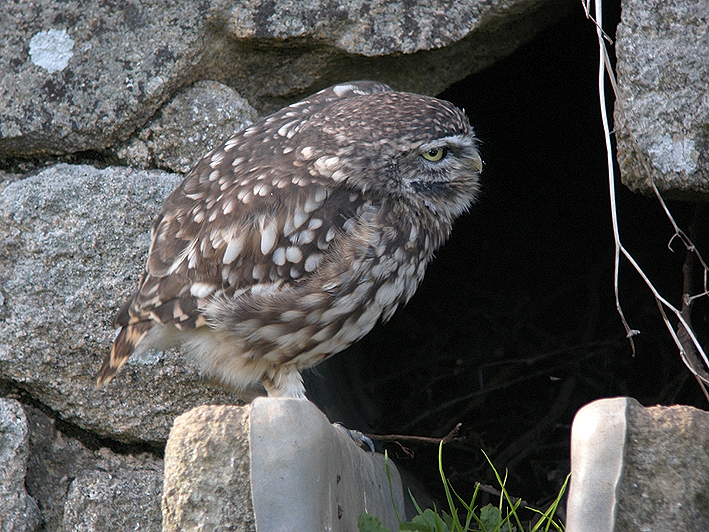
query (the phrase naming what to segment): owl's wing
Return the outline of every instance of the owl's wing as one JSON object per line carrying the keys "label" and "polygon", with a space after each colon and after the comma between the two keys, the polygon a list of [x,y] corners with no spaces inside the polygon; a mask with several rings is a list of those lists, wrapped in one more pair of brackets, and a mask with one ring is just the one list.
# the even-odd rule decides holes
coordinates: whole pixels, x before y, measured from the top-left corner
{"label": "owl's wing", "polygon": [[307,283],[334,251],[339,236],[353,224],[363,203],[362,198],[343,189],[328,187],[317,180],[295,174],[283,176],[274,171],[265,171],[248,179],[232,180],[221,192],[219,172],[207,173],[198,167],[167,200],[152,229],[152,241],[145,271],[137,291],[116,315],[115,326],[121,328],[99,373],[98,385],[108,381],[144,339],[155,324],[172,325],[181,330],[204,326],[208,320],[200,311],[209,300],[219,298],[232,300],[244,291],[255,288],[270,292],[277,289]]}
{"label": "owl's wing", "polygon": [[[198,310],[208,299],[217,296],[230,297],[253,286],[277,287],[284,284],[301,283],[315,272],[331,249],[331,242],[361,205],[363,200],[333,186],[333,159],[326,157],[314,146],[303,144],[297,135],[307,124],[309,119],[334,102],[354,96],[392,91],[386,84],[365,81],[348,83],[331,87],[283,109],[233,136],[202,159],[167,200],[152,229],[152,241],[146,268],[137,292],[120,310],[113,323],[120,330],[100,369],[97,384],[107,383],[156,324],[171,324],[182,330],[206,325],[206,317]],[[317,171],[305,169],[314,160]]]}

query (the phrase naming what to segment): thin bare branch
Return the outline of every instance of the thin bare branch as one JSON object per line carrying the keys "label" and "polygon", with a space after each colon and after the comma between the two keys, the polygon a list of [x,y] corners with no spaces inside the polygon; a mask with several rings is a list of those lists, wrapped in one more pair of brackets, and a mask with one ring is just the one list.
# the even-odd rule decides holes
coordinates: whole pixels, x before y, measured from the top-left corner
{"label": "thin bare branch", "polygon": [[[672,250],[672,243],[676,238],[681,241],[689,254],[693,255],[703,267],[703,293],[691,295],[689,288],[683,292],[683,310],[679,310],[668,302],[659,292],[632,256],[622,244],[619,232],[615,188],[616,184],[611,137],[605,98],[605,81],[607,76],[611,83],[616,100],[619,100],[619,92],[604,40],[610,42],[602,29],[602,0],[595,0],[594,18],[590,14],[590,0],[582,0],[587,17],[595,23],[598,37],[599,53],[598,87],[602,121],[606,144],[609,190],[615,246],[615,261],[614,284],[616,307],[635,354],[635,348],[632,338],[638,331],[630,327],[623,313],[619,296],[619,271],[621,254],[629,262],[652,292],[666,326],[679,350],[682,360],[695,377],[709,402],[709,395],[703,383],[709,384],[709,374],[704,367],[709,368],[709,358],[697,338],[691,326],[689,309],[693,300],[709,295],[707,284],[709,277],[709,268],[691,239],[679,228],[656,185],[653,174],[647,165],[633,135],[629,135],[644,171],[649,178],[654,192],[674,230],[674,234],[668,243],[668,247]],[[666,310],[670,311],[678,319],[677,332],[668,317]],[[622,127],[626,127],[621,107],[616,108]],[[700,357],[706,367],[701,366]]]}
{"label": "thin bare branch", "polygon": [[399,441],[426,443],[431,443],[436,445],[449,443],[452,441],[460,441],[465,438],[458,436],[458,432],[463,423],[457,423],[455,427],[445,436],[442,438],[437,438],[421,436],[403,435],[394,434],[390,435],[364,434],[373,440],[382,441],[394,441],[398,443]]}

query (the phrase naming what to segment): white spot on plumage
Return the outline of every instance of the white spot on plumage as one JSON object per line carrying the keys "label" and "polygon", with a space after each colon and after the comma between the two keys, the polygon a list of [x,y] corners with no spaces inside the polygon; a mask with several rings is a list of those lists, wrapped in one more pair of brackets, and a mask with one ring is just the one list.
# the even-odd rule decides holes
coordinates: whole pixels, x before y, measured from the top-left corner
{"label": "white spot on plumage", "polygon": [[318,200],[315,195],[307,197],[303,205],[303,209],[306,213],[310,213],[316,210],[322,206],[323,200]]}
{"label": "white spot on plumage", "polygon": [[346,171],[342,169],[338,169],[332,173],[330,177],[336,182],[340,182],[344,180],[347,176],[348,175]]}
{"label": "white spot on plumage", "polygon": [[309,273],[315,271],[322,261],[323,257],[321,253],[314,252],[309,255],[306,260],[304,266],[305,271]]}
{"label": "white spot on plumage", "polygon": [[324,156],[319,158],[313,163],[313,167],[320,173],[327,176],[331,176],[335,170],[337,170],[340,165],[340,158],[335,156]]}
{"label": "white spot on plumage", "polygon": [[302,226],[308,219],[308,215],[302,207],[298,206],[295,210],[293,214],[293,224],[296,229]]}
{"label": "white spot on plumage", "polygon": [[301,231],[291,236],[290,239],[292,243],[297,245],[308,244],[314,240],[316,235],[314,231],[307,230]]}
{"label": "white spot on plumage", "polygon": [[209,296],[216,290],[216,286],[208,283],[193,283],[190,287],[190,294],[195,297],[200,298],[205,298]]}
{"label": "white spot on plumage", "polygon": [[229,199],[222,207],[222,211],[224,215],[226,215],[230,214],[233,210],[235,205],[233,200]]}
{"label": "white spot on plumage", "polygon": [[281,313],[280,317],[281,321],[287,322],[301,320],[303,317],[303,312],[299,310],[291,309],[285,311]]}
{"label": "white spot on plumage", "polygon": [[332,89],[335,94],[339,97],[343,97],[345,95],[349,92],[362,92],[357,90],[355,86],[350,84],[341,84],[333,87]]}
{"label": "white spot on plumage", "polygon": [[196,246],[192,246],[194,247],[191,247],[188,254],[187,255],[187,263],[188,269],[193,269],[196,267],[197,259],[198,261],[198,256],[196,252]]}
{"label": "white spot on plumage", "polygon": [[412,225],[411,228],[409,236],[409,241],[414,241],[417,239],[418,235],[418,228],[416,225]]}
{"label": "white spot on plumage", "polygon": [[303,158],[307,160],[313,158],[316,152],[316,151],[313,147],[307,146],[300,149],[300,153]]}
{"label": "white spot on plumage", "polygon": [[279,247],[273,252],[272,257],[272,261],[276,264],[280,266],[285,265],[286,261],[286,251],[284,247]]}
{"label": "white spot on plumage", "polygon": [[[255,264],[252,270],[252,276],[255,280],[259,281],[264,280],[267,276],[269,272],[270,268],[268,264],[265,263]],[[260,284],[253,287],[257,289],[256,293],[252,287],[252,292],[259,294],[262,293],[265,285]]]}
{"label": "white spot on plumage", "polygon": [[223,159],[224,155],[224,151],[217,151],[212,155],[210,165],[211,168],[215,168],[220,164]]}
{"label": "white spot on plumage", "polygon": [[328,190],[323,187],[319,187],[315,189],[313,197],[314,201],[320,203],[324,202],[325,198],[326,200],[328,196]]}
{"label": "white spot on plumage", "polygon": [[231,264],[240,254],[243,247],[243,235],[240,235],[229,241],[225,250],[225,252],[222,260],[223,264]]}
{"label": "white spot on plumage", "polygon": [[260,230],[261,234],[260,247],[261,253],[265,255],[269,254],[275,246],[277,239],[277,228],[275,220],[267,223],[262,222]]}
{"label": "white spot on plumage", "polygon": [[296,130],[295,126],[301,122],[299,118],[296,120],[292,121],[285,124],[278,129],[277,134],[283,137],[290,138],[294,135]]}
{"label": "white spot on plumage", "polygon": [[[281,287],[281,283],[261,283],[254,285],[251,289],[252,294],[257,295],[266,295],[278,292]],[[255,320],[255,324],[259,322]]]}
{"label": "white spot on plumage", "polygon": [[220,176],[220,172],[218,169],[214,169],[209,175],[209,181],[213,182],[218,180]]}
{"label": "white spot on plumage", "polygon": [[296,264],[302,261],[303,257],[302,252],[299,247],[295,246],[289,246],[285,252],[285,258],[290,262]]}
{"label": "white spot on plumage", "polygon": [[395,283],[384,283],[377,291],[375,297],[376,303],[382,306],[387,306],[393,303],[399,297],[400,293],[396,288]]}
{"label": "white spot on plumage", "polygon": [[290,235],[294,232],[296,228],[294,224],[294,220],[292,216],[287,216],[284,223],[283,232],[284,236],[288,237]]}
{"label": "white spot on plumage", "polygon": [[[232,149],[237,145],[238,145],[240,141],[238,138],[233,138],[228,139],[225,144],[224,147],[224,152],[228,152]],[[234,164],[232,161],[232,165]]]}
{"label": "white spot on plumage", "polygon": [[255,195],[257,195],[263,197],[267,196],[271,191],[271,187],[268,183],[262,182],[254,186],[253,190]]}
{"label": "white spot on plumage", "polygon": [[237,157],[233,159],[231,165],[232,167],[236,167],[240,165],[245,159],[242,157]]}

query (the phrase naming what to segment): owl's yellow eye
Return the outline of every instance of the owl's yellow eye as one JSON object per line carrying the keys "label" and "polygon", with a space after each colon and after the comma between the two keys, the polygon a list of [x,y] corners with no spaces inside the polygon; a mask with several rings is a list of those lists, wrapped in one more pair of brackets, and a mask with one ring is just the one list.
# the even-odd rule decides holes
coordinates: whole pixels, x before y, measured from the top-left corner
{"label": "owl's yellow eye", "polygon": [[443,148],[435,148],[422,153],[422,156],[427,160],[433,162],[440,161],[445,155],[447,151]]}

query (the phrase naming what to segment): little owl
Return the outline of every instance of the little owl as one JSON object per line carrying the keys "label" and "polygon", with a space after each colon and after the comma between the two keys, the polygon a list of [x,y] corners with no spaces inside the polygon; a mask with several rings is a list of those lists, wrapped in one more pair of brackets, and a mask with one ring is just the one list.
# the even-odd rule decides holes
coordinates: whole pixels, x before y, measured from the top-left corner
{"label": "little owl", "polygon": [[204,372],[243,393],[260,382],[270,396],[306,397],[300,370],[314,366],[365,336],[379,320],[386,321],[413,296],[436,249],[448,238],[454,219],[469,208],[477,193],[482,164],[474,133],[464,113],[447,101],[394,90],[378,82],[354,82],[333,86],[275,113],[235,135],[205,156],[168,198],[153,225],[147,265],[136,292],[123,306],[114,320],[119,331],[98,375],[98,386],[107,383],[132,354],[179,343]]}

